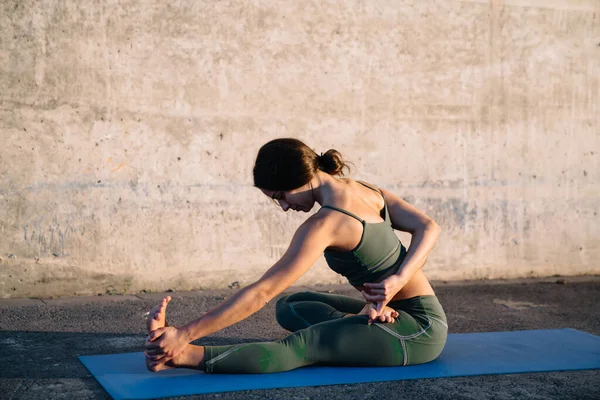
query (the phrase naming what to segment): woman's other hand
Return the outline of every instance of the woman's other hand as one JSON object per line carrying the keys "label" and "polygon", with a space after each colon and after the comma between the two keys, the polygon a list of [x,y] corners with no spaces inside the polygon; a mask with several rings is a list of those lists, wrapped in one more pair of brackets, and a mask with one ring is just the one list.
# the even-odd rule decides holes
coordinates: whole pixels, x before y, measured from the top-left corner
{"label": "woman's other hand", "polygon": [[402,288],[405,284],[399,276],[394,274],[377,283],[363,283],[364,290],[360,291],[367,302],[375,303],[375,309],[370,313],[377,316],[381,315],[383,310],[392,299]]}
{"label": "woman's other hand", "polygon": [[170,326],[159,328],[149,333],[146,339],[144,347],[146,348],[145,354],[147,359],[152,363],[165,363],[171,360],[178,355],[182,353],[188,343],[187,337],[180,328]]}
{"label": "woman's other hand", "polygon": [[374,322],[391,323],[395,322],[395,319],[400,315],[397,311],[389,307],[385,306],[381,314],[377,315],[375,311],[376,304],[372,303],[367,303],[363,309],[356,315],[365,315],[369,316],[368,324],[370,325]]}

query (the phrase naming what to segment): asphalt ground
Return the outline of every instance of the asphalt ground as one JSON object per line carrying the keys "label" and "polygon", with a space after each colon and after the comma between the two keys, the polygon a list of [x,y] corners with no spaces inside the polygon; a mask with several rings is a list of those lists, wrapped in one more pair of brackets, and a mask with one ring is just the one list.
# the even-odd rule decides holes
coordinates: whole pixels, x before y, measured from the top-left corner
{"label": "asphalt ground", "polygon": [[[125,296],[108,296],[43,299],[0,300],[0,399],[106,399],[110,397],[79,361],[77,356],[141,351],[145,333],[144,315],[165,293],[144,293]],[[450,333],[569,328],[600,335],[600,276],[588,276],[514,281],[434,282],[434,288],[447,313]],[[421,399],[600,399],[600,370],[536,373],[397,381],[363,384],[259,390],[177,397],[183,399]],[[196,342],[214,345],[279,339],[287,333],[276,324],[273,302],[246,320]],[[227,290],[169,293],[173,298],[168,310],[168,319],[171,325],[181,324],[209,310],[236,290]],[[343,294],[360,297],[359,293],[348,286],[295,287],[290,291],[309,290]]]}

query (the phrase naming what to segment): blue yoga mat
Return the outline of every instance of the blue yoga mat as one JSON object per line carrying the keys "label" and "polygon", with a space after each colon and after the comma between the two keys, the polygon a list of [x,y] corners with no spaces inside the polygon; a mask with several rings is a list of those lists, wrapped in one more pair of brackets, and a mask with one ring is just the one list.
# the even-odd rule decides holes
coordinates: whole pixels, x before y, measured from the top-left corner
{"label": "blue yoga mat", "polygon": [[111,396],[116,399],[141,399],[244,390],[359,383],[397,380],[497,374],[595,369],[600,369],[600,337],[572,329],[547,330],[456,334],[449,335],[447,345],[438,359],[426,364],[401,367],[329,367],[321,366],[300,368],[292,371],[270,374],[234,375],[205,374],[200,371],[176,369],[153,373],[146,370],[143,352],[79,357],[81,361]]}

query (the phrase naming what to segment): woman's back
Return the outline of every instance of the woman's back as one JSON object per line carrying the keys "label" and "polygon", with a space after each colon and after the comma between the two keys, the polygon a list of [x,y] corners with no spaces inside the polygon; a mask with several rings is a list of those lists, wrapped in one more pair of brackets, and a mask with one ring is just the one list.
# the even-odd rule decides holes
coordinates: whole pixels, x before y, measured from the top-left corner
{"label": "woman's back", "polygon": [[[392,225],[401,225],[401,221],[391,221],[384,197],[380,191],[370,184],[349,179],[338,179],[339,184],[331,200],[331,204],[325,204],[314,217],[327,219],[334,226],[332,243],[325,252],[326,261],[333,270],[347,277],[352,285],[359,290],[363,289],[362,282],[375,283],[396,272],[406,253],[406,249],[393,233]],[[417,296],[435,294],[424,274],[419,270],[394,298],[396,300]]]}

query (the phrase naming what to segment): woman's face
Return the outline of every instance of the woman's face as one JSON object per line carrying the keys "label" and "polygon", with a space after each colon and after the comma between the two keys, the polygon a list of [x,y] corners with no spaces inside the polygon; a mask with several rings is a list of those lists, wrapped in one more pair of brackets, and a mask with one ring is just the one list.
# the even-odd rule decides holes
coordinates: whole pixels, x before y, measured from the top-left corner
{"label": "woman's face", "polygon": [[286,212],[290,209],[297,211],[309,212],[312,208],[315,202],[310,189],[306,185],[300,188],[286,191],[281,191],[261,190],[264,194],[270,198]]}

